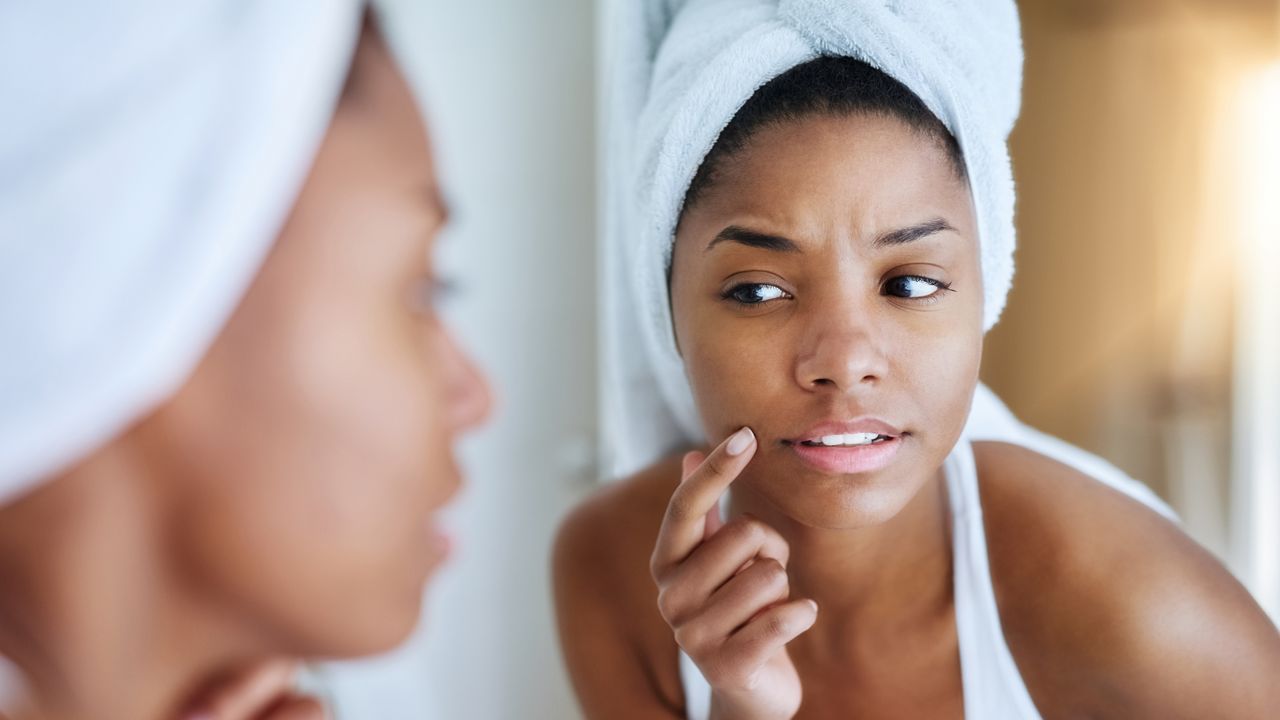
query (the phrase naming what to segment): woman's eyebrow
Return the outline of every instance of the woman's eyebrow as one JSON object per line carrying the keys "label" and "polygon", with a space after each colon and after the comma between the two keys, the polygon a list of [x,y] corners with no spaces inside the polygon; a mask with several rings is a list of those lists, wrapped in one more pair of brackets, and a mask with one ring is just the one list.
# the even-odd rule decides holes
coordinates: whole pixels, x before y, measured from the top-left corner
{"label": "woman's eyebrow", "polygon": [[[709,251],[721,242],[733,242],[752,247],[778,252],[801,253],[802,250],[798,243],[785,237],[751,230],[739,226],[731,225],[719,232],[711,241],[704,252]],[[877,248],[882,248],[903,245],[942,232],[956,230],[943,218],[936,218],[922,223],[886,232],[877,237],[873,244]]]}
{"label": "woman's eyebrow", "polygon": [[874,242],[875,247],[882,248],[906,244],[943,231],[956,231],[953,227],[941,217],[919,224],[887,232],[880,235]]}
{"label": "woman's eyebrow", "polygon": [[778,252],[797,253],[801,252],[799,245],[794,241],[784,237],[757,232],[738,226],[728,226],[717,234],[703,252],[709,251],[721,242],[735,242],[748,246]]}

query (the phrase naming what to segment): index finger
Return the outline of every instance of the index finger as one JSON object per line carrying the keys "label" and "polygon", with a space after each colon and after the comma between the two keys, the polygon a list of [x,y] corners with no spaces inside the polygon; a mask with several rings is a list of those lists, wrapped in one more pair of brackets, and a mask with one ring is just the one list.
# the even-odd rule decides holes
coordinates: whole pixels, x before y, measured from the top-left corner
{"label": "index finger", "polygon": [[668,567],[684,560],[704,539],[705,521],[707,514],[715,508],[723,494],[752,458],[757,444],[751,429],[744,427],[729,437],[710,453],[705,460],[684,479],[674,492],[667,507],[651,561],[651,568],[656,574]]}

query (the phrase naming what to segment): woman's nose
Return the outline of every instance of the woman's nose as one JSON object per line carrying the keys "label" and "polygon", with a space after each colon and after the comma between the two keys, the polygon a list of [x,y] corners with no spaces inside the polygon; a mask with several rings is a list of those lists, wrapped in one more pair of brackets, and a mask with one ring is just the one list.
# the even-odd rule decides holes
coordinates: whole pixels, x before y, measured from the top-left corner
{"label": "woman's nose", "polygon": [[869,322],[852,319],[833,318],[824,320],[813,328],[809,338],[804,344],[795,365],[796,381],[805,390],[816,391],[827,389],[849,392],[861,387],[873,386],[885,377],[888,370],[887,357],[880,345],[880,339]]}

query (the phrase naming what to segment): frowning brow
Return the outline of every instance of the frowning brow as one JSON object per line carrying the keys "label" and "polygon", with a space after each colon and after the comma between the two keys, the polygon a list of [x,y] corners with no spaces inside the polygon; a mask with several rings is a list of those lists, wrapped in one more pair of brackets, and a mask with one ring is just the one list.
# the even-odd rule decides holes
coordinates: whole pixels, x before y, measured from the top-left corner
{"label": "frowning brow", "polygon": [[799,245],[794,241],[784,237],[753,231],[737,226],[728,226],[723,230],[707,245],[706,252],[723,242],[733,242],[748,246],[777,252],[796,253],[801,251]]}
{"label": "frowning brow", "polygon": [[927,222],[883,233],[874,242],[875,247],[882,248],[906,244],[945,231],[956,231],[953,227],[943,219],[936,218]]}
{"label": "frowning brow", "polygon": [[[778,252],[795,253],[803,252],[800,245],[793,240],[785,237],[751,230],[738,226],[728,226],[714,237],[705,250],[709,251],[721,242],[735,242],[746,246]],[[882,233],[874,240],[874,247],[883,248],[904,245],[944,231],[956,231],[947,221],[941,218],[936,218],[926,222]]]}

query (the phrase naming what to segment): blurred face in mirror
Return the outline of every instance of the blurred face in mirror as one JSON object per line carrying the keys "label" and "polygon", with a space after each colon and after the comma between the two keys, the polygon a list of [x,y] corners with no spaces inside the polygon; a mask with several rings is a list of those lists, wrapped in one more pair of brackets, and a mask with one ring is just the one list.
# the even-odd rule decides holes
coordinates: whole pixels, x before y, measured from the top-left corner
{"label": "blurred face in mirror", "polygon": [[[977,380],[982,344],[983,295],[974,212],[968,186],[939,140],[885,114],[856,113],[842,116],[816,115],[765,125],[718,165],[714,180],[684,212],[677,234],[670,280],[676,336],[704,426],[714,439],[749,425],[761,441],[755,457],[734,491],[753,494],[799,523],[813,527],[848,528],[883,522],[897,513],[937,471],[962,431]],[[877,467],[861,470],[844,461],[854,453],[812,448],[815,439],[841,430],[821,427],[866,418],[882,420],[897,446]]]}
{"label": "blurred face in mirror", "polygon": [[424,126],[408,88],[376,30],[366,26],[355,57],[351,77],[301,194],[268,259],[231,320],[184,389],[140,428],[171,523],[167,538],[176,564],[195,587],[254,626],[278,648],[299,656],[355,655],[385,649],[405,638],[419,616],[424,585],[447,555],[447,541],[435,526],[434,516],[460,488],[452,446],[460,433],[480,422],[488,411],[488,389],[435,312],[432,246],[445,218]]}

